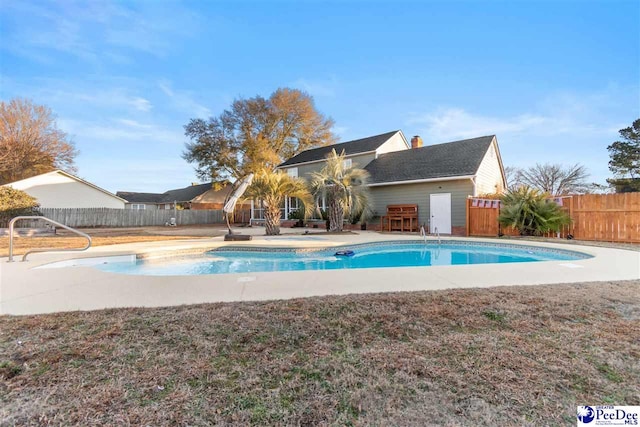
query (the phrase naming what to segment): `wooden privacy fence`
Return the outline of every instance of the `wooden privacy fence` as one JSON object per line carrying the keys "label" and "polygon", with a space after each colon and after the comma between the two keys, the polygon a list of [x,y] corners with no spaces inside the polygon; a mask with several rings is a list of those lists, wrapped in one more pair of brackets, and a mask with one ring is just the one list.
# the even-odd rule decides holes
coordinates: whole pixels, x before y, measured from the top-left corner
{"label": "wooden privacy fence", "polygon": [[[640,193],[624,193],[618,194],[597,195],[593,194],[558,197],[554,198],[557,202],[561,200],[562,207],[572,219],[572,223],[561,230],[560,237],[565,238],[569,233],[576,239],[581,240],[640,243]],[[489,207],[485,207],[485,199],[479,198],[468,198],[467,203],[467,235],[480,237],[484,236],[511,235],[518,235],[517,230],[500,227],[498,220],[500,209],[499,204],[491,202]],[[556,237],[557,233],[549,233],[547,237]]]}
{"label": "wooden privacy fence", "polygon": [[[176,218],[177,226],[222,223],[225,221],[222,210],[159,210],[143,210],[99,208],[70,208],[66,209],[50,208],[40,208],[39,211],[46,217],[72,227],[128,227],[151,226],[163,226],[172,218]],[[29,226],[28,221],[18,225],[22,227]],[[239,217],[243,212],[238,211],[235,217]]]}

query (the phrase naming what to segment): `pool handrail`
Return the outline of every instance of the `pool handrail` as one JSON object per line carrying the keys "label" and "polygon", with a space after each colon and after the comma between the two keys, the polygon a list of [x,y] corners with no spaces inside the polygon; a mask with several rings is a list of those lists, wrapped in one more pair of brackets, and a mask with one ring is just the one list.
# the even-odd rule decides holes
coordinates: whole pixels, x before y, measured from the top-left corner
{"label": "pool handrail", "polygon": [[[425,229],[424,226],[421,226],[420,229],[420,234],[422,238],[423,236],[423,240],[426,245],[427,241],[427,234]],[[434,227],[434,234],[436,235],[439,246],[441,243],[440,235],[438,231],[437,227]]]}
{"label": "pool handrail", "polygon": [[423,241],[426,245],[427,241],[427,235],[426,231],[424,227],[424,225],[423,224],[420,228],[420,234],[423,239]]}
{"label": "pool handrail", "polygon": [[25,262],[28,255],[32,253],[37,253],[55,251],[84,251],[90,248],[92,243],[91,237],[85,233],[43,216],[16,216],[9,223],[9,257],[8,262],[13,262],[13,236],[14,224],[18,221],[28,219],[44,220],[81,236],[88,240],[87,245],[83,248],[51,248],[33,249],[26,252],[23,256],[21,261]]}

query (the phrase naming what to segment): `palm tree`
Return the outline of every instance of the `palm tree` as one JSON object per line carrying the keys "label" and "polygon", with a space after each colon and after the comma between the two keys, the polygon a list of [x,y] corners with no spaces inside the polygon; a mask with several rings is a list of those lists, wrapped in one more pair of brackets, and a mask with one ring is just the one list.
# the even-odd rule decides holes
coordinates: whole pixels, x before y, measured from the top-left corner
{"label": "palm tree", "polygon": [[322,170],[311,174],[310,187],[317,204],[324,198],[327,203],[329,223],[329,231],[342,231],[345,214],[363,220],[371,214],[369,203],[369,190],[367,186],[369,175],[367,171],[357,168],[346,168],[344,164],[345,156],[344,151],[339,156],[334,149],[327,157],[326,164]]}
{"label": "palm tree", "polygon": [[498,220],[500,224],[506,227],[512,227],[518,230],[521,235],[540,235],[552,231],[558,232],[563,226],[571,224],[571,218],[557,204],[552,201],[548,200],[548,194],[526,186],[522,186],[514,190],[511,190],[501,197],[504,205],[500,213]]}
{"label": "palm tree", "polygon": [[255,200],[259,200],[264,210],[265,226],[267,235],[278,235],[280,232],[280,221],[281,213],[280,209],[283,204],[285,197],[293,197],[298,199],[302,202],[305,218],[309,216],[312,212],[313,198],[309,192],[305,180],[298,178],[294,178],[280,171],[275,172],[265,169],[255,174],[252,184],[247,190],[245,194],[247,198],[251,198]]}

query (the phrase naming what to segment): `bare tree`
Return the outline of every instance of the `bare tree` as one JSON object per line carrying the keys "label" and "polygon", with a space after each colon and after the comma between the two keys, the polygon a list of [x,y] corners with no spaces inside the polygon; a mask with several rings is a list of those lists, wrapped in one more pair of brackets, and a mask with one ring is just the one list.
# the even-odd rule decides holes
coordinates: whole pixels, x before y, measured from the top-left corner
{"label": "bare tree", "polygon": [[565,166],[561,164],[552,164],[548,163],[542,164],[537,163],[535,166],[520,170],[518,174],[520,183],[547,193],[553,195],[563,195],[589,192],[590,184],[585,181],[589,175],[586,169],[583,165],[577,164],[570,166]]}
{"label": "bare tree", "polygon": [[75,172],[74,159],[78,152],[66,133],[56,128],[55,117],[49,107],[33,104],[30,100],[17,98],[8,102],[0,101],[0,154],[0,184],[11,182],[60,168],[71,172]]}
{"label": "bare tree", "polygon": [[521,180],[521,176],[522,170],[519,168],[512,166],[508,166],[504,168],[507,190],[514,190],[522,184]]}

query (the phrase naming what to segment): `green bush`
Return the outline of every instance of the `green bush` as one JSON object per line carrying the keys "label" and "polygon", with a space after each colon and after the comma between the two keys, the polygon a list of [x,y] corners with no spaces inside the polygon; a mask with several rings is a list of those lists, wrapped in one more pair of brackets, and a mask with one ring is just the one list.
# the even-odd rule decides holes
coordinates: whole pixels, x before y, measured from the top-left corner
{"label": "green bush", "polygon": [[288,219],[293,220],[303,220],[305,219],[304,212],[302,209],[298,209],[294,211],[291,211],[288,215]]}
{"label": "green bush", "polygon": [[541,235],[551,231],[558,232],[563,226],[571,223],[571,219],[568,214],[561,209],[561,207],[551,200],[548,200],[548,195],[537,190],[524,186],[505,194],[501,199],[503,204],[498,220],[502,226],[516,228],[520,233],[520,235]]}
{"label": "green bush", "polygon": [[295,220],[297,221],[294,227],[303,227],[304,225],[305,214],[303,209],[298,209],[294,211],[291,211],[288,215],[288,219],[291,220]]}
{"label": "green bush", "polygon": [[0,227],[7,227],[10,220],[16,216],[31,215],[40,215],[38,209],[39,205],[35,198],[20,190],[17,190],[10,187],[0,187]]}

